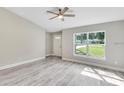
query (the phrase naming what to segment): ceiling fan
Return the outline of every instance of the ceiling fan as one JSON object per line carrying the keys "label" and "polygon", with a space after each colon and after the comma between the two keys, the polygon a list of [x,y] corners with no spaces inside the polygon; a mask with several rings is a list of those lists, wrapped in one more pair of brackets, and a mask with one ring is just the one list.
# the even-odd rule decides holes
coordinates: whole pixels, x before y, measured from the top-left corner
{"label": "ceiling fan", "polygon": [[56,15],[53,17],[48,19],[51,20],[57,18],[62,19],[60,20],[64,21],[64,17],[75,17],[75,14],[66,14],[66,12],[70,9],[67,7],[62,8],[64,9],[58,8],[58,13],[50,11],[47,11],[47,13],[50,13]]}

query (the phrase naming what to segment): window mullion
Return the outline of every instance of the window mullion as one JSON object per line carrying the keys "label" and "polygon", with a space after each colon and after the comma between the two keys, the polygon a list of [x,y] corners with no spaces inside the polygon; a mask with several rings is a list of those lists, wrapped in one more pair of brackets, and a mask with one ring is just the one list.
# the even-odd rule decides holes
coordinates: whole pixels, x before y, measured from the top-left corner
{"label": "window mullion", "polygon": [[89,33],[87,31],[87,56],[89,56]]}

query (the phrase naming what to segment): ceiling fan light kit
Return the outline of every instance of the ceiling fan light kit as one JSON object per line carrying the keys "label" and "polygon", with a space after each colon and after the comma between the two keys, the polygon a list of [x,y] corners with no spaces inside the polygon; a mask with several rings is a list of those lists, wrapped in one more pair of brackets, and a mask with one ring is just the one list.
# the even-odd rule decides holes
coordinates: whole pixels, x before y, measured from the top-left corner
{"label": "ceiling fan light kit", "polygon": [[54,14],[55,16],[51,18],[48,19],[50,20],[54,19],[58,17],[60,19],[62,20],[60,21],[64,21],[64,17],[75,17],[75,15],[73,14],[64,14],[70,9],[68,7],[64,7],[64,9],[59,8],[58,11],[58,13],[53,12],[51,11],[47,11],[47,13]]}
{"label": "ceiling fan light kit", "polygon": [[62,19],[63,17],[63,15],[59,15],[58,18]]}

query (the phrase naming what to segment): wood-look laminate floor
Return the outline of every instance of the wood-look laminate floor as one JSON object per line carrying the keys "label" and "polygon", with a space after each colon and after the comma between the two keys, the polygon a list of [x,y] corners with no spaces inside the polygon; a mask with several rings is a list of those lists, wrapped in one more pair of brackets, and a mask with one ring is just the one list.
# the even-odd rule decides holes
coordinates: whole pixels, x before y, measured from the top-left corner
{"label": "wood-look laminate floor", "polygon": [[44,60],[42,60],[35,62],[19,66],[0,71],[0,85],[3,86],[101,86],[120,85],[124,85],[124,77],[123,73],[109,70],[101,69],[96,67],[90,66],[85,65],[71,62],[66,61],[62,61],[60,58],[54,57],[49,57]]}

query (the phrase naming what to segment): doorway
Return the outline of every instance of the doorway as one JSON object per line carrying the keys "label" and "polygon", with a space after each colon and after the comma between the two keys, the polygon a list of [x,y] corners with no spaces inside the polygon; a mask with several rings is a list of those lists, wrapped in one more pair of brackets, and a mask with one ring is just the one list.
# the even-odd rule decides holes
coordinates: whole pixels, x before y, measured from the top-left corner
{"label": "doorway", "polygon": [[61,57],[62,55],[62,35],[60,34],[55,34],[53,37],[53,52],[55,56],[57,56]]}

